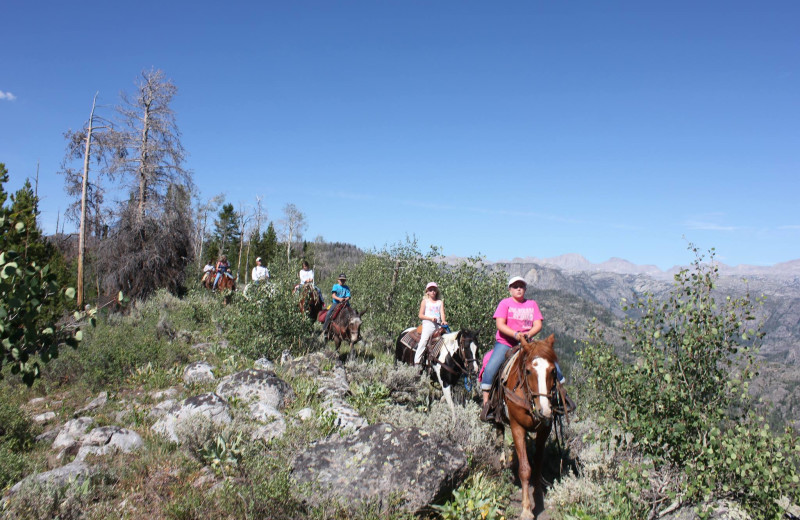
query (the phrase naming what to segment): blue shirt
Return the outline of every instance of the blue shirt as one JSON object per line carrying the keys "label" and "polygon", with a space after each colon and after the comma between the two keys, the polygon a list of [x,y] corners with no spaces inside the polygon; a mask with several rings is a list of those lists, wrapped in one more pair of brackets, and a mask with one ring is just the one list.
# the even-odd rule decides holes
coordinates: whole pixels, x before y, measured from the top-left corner
{"label": "blue shirt", "polygon": [[[347,298],[351,296],[350,290],[347,285],[341,285],[337,283],[332,288],[332,294],[340,298]],[[340,303],[333,299],[332,304],[332,308]]]}

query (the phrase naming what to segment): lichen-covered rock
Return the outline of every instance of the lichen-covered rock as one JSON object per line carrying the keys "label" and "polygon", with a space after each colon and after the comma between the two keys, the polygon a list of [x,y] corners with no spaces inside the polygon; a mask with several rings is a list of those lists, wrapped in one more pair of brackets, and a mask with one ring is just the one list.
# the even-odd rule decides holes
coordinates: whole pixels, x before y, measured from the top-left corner
{"label": "lichen-covered rock", "polygon": [[52,444],[52,449],[64,451],[76,451],[82,439],[89,427],[95,420],[90,417],[82,417],[68,421],[61,429]]}
{"label": "lichen-covered rock", "polygon": [[260,402],[271,406],[277,409],[283,409],[294,397],[294,393],[290,385],[281,379],[273,371],[250,369],[233,374],[222,379],[216,390],[217,394],[226,398],[234,396],[246,402]]}
{"label": "lichen-covered rock", "polygon": [[79,417],[88,412],[98,409],[102,407],[107,403],[108,399],[108,393],[105,391],[103,391],[85,407],[79,410],[74,413],[74,417]]}
{"label": "lichen-covered rock", "polygon": [[82,461],[89,455],[101,456],[118,452],[126,453],[140,449],[143,445],[143,441],[139,434],[131,430],[115,426],[106,426],[92,429],[88,434],[84,436],[81,442],[81,446],[75,458],[76,461]]}
{"label": "lichen-covered rock", "polygon": [[213,373],[213,366],[204,361],[197,361],[188,365],[184,370],[183,381],[188,384],[200,383],[214,381],[215,377]]}
{"label": "lichen-covered rock", "polygon": [[181,442],[175,432],[176,426],[200,414],[216,424],[226,424],[232,422],[227,401],[214,392],[190,397],[172,407],[167,414],[152,426],[153,431],[165,436],[174,442]]}
{"label": "lichen-covered rock", "polygon": [[22,487],[29,484],[33,485],[37,484],[48,484],[55,487],[62,487],[73,481],[80,484],[93,473],[94,469],[83,462],[79,461],[74,461],[70,463],[52,470],[32,475],[15,484],[10,490],[11,494],[17,493]]}
{"label": "lichen-covered rock", "polygon": [[273,362],[266,358],[260,358],[254,362],[254,368],[261,370],[267,370],[274,371],[275,365]]}
{"label": "lichen-covered rock", "polygon": [[416,428],[396,428],[388,424],[378,424],[363,428],[355,434],[345,437],[335,435],[317,443],[293,459],[293,477],[300,483],[319,484],[321,493],[308,495],[305,499],[312,503],[329,498],[350,504],[366,500],[375,500],[399,493],[404,508],[412,512],[418,512],[446,495],[465,478],[467,471],[467,456],[461,448],[445,442]]}

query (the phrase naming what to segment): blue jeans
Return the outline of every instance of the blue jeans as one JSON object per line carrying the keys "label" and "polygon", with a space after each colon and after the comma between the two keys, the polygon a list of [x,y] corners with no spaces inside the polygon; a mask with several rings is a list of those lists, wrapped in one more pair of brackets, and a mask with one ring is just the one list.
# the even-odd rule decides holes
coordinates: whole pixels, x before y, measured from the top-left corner
{"label": "blue jeans", "polygon": [[[506,354],[511,348],[496,341],[492,355],[486,365],[481,382],[481,389],[487,391],[491,389],[492,382],[497,372],[504,361]],[[562,371],[558,363],[555,364],[556,372],[556,377],[558,381],[564,383],[565,381]]]}
{"label": "blue jeans", "polygon": [[481,382],[481,389],[486,391],[490,390],[495,374],[496,374],[503,362],[506,354],[511,348],[506,345],[496,342],[494,346],[493,352],[485,368]]}

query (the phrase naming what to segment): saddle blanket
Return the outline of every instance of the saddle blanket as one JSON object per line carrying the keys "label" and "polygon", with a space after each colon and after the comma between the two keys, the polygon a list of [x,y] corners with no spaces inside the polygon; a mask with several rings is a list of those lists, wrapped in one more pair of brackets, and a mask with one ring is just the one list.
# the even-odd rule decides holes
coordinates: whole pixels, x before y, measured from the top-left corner
{"label": "saddle blanket", "polygon": [[[416,329],[411,329],[401,337],[400,342],[402,344],[407,348],[413,351],[416,351],[421,335]],[[429,340],[427,349],[428,355],[428,359],[438,359],[444,340],[439,333],[438,338],[436,334]],[[432,346],[431,344],[435,339],[435,342]]]}

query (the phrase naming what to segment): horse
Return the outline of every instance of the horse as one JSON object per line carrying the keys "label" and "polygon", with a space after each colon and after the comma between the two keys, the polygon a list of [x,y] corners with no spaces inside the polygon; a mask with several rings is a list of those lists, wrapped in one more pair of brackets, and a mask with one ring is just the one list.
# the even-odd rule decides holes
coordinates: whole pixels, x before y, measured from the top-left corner
{"label": "horse", "polygon": [[300,289],[300,294],[299,307],[301,312],[307,315],[310,320],[316,320],[323,307],[324,303],[321,298],[319,293],[313,283],[303,283]]}
{"label": "horse", "polygon": [[[431,372],[431,378],[437,381],[441,386],[443,395],[451,410],[451,415],[456,414],[452,396],[453,385],[464,384],[469,392],[470,385],[466,381],[472,379],[471,388],[476,388],[479,368],[477,350],[477,341],[478,331],[471,331],[465,330],[442,334],[437,340],[436,335],[432,336],[427,349]],[[409,334],[416,330],[414,326],[401,332],[396,341],[395,362],[399,361],[408,364],[413,364],[418,338],[414,339]]]}
{"label": "horse", "polygon": [[559,401],[557,390],[555,365],[557,358],[554,348],[555,338],[552,334],[543,341],[527,341],[522,337],[520,350],[509,361],[510,366],[505,367],[498,375],[500,387],[503,392],[503,400],[505,404],[503,422],[510,426],[519,466],[518,473],[522,489],[522,504],[523,512],[520,518],[527,520],[534,518],[529,486],[531,475],[531,469],[527,452],[526,437],[528,432],[536,432],[535,449],[533,460],[533,479],[535,496],[543,496],[542,468],[546,441],[551,431],[554,409]]}
{"label": "horse", "polygon": [[[325,337],[334,341],[338,353],[342,341],[348,341],[350,346],[350,351],[348,355],[348,359],[354,359],[354,344],[361,339],[360,331],[360,327],[362,323],[362,317],[366,314],[367,310],[359,314],[355,309],[348,305],[339,304],[340,308],[338,314],[335,314],[329,324],[329,328]],[[325,313],[321,312],[318,315],[318,320],[324,321]],[[326,312],[336,312],[336,307],[333,307]]]}
{"label": "horse", "polygon": [[[227,274],[223,274],[220,278],[219,282],[217,284],[217,290],[222,291],[226,290],[235,291],[236,289],[235,279],[232,275],[230,278]],[[213,285],[213,279],[212,282]]]}

